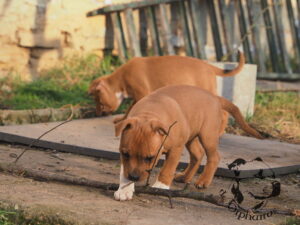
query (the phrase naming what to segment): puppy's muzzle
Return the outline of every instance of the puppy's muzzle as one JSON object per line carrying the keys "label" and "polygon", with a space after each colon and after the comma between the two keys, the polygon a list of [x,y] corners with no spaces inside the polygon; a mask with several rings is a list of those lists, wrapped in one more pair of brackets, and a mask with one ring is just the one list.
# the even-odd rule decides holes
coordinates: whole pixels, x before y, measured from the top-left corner
{"label": "puppy's muzzle", "polygon": [[129,173],[128,175],[128,179],[132,181],[137,181],[141,178],[140,177],[137,173],[133,172],[134,173]]}

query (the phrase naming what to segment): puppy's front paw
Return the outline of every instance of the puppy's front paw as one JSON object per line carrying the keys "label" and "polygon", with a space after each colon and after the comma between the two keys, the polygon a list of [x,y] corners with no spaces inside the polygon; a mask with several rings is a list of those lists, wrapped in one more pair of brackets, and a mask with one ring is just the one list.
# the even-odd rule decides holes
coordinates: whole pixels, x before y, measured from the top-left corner
{"label": "puppy's front paw", "polygon": [[119,188],[114,194],[115,201],[116,200],[121,201],[130,200],[132,199],[134,191],[134,183],[131,184],[127,186],[122,188],[123,187],[119,187]]}
{"label": "puppy's front paw", "polygon": [[164,184],[161,182],[157,180],[152,186],[154,188],[166,189],[170,189],[170,187],[168,185]]}
{"label": "puppy's front paw", "polygon": [[195,186],[196,188],[201,189],[207,188],[212,182],[212,179],[204,176],[200,176],[200,178],[196,181]]}
{"label": "puppy's front paw", "polygon": [[186,178],[184,173],[179,173],[175,175],[174,180],[179,183],[186,183],[185,178]]}

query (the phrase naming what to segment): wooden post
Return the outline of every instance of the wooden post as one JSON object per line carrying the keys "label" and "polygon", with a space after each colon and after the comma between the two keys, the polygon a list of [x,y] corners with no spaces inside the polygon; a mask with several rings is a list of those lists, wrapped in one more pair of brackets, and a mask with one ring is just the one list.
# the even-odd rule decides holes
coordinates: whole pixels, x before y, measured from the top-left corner
{"label": "wooden post", "polygon": [[162,39],[164,43],[165,48],[168,55],[173,55],[175,54],[171,39],[172,39],[172,35],[170,25],[168,21],[166,9],[166,5],[164,4],[160,4],[159,7],[160,18],[162,31]]}
{"label": "wooden post", "polygon": [[130,8],[128,8],[124,10],[126,21],[127,28],[128,38],[130,45],[131,56],[137,57],[141,56],[141,53],[139,40],[137,35],[136,28],[134,23],[133,14],[133,10]]}
{"label": "wooden post", "polygon": [[279,63],[277,53],[277,48],[274,36],[273,28],[271,20],[271,18],[269,10],[270,9],[268,4],[267,0],[261,0],[261,7],[263,12],[264,22],[265,24],[268,41],[269,49],[270,53],[270,57],[272,66],[274,72],[279,72],[279,68],[278,63]]}
{"label": "wooden post", "polygon": [[249,21],[251,28],[251,33],[253,41],[254,53],[254,60],[258,65],[258,70],[263,73],[266,72],[265,59],[265,54],[263,49],[262,49],[260,37],[260,21],[259,19],[260,9],[258,1],[253,2],[253,0],[247,0],[247,6],[249,17]]}
{"label": "wooden post", "polygon": [[199,1],[197,0],[190,0],[189,3],[189,7],[191,15],[193,28],[195,37],[195,43],[197,51],[195,53],[196,56],[200,58],[205,59],[206,58],[205,47],[205,43],[202,37],[203,37],[202,33],[204,32],[205,28],[202,26],[200,14],[200,8]]}
{"label": "wooden post", "polygon": [[156,22],[155,7],[153,6],[149,6],[151,7],[146,8],[146,12],[149,26],[151,38],[152,43],[152,47],[155,55],[163,55],[161,47],[160,42],[157,25]]}
{"label": "wooden post", "polygon": [[235,1],[236,7],[236,9],[238,17],[240,31],[241,39],[246,57],[250,63],[253,63],[253,60],[250,47],[249,36],[247,28],[246,20],[243,7],[241,0],[237,0]]}
{"label": "wooden post", "polygon": [[148,43],[147,26],[148,26],[147,23],[146,13],[144,8],[140,9],[139,10],[139,22],[140,30],[139,28],[140,45],[141,52],[143,56],[146,56],[147,54]]}
{"label": "wooden post", "polygon": [[214,42],[216,55],[217,60],[219,61],[222,59],[223,55],[222,45],[220,37],[219,27],[216,14],[214,3],[214,0],[207,0],[206,2],[208,6],[210,18],[211,24],[212,34]]}
{"label": "wooden post", "polygon": [[273,8],[275,24],[276,32],[277,33],[278,45],[279,46],[281,59],[283,63],[282,67],[280,71],[281,72],[286,72],[289,74],[293,73],[292,72],[292,70],[288,54],[287,53],[285,41],[285,34],[283,25],[282,20],[282,4],[283,4],[282,0],[273,0]]}
{"label": "wooden post", "polygon": [[124,62],[127,60],[127,51],[125,38],[123,28],[121,19],[120,12],[115,12],[111,14],[112,18],[113,25],[114,27],[114,32],[116,36],[118,47],[119,52],[121,61]]}
{"label": "wooden post", "polygon": [[112,54],[112,50],[114,49],[114,32],[112,20],[110,12],[109,14],[105,15],[105,46],[103,52],[104,50],[104,56],[107,56]]}

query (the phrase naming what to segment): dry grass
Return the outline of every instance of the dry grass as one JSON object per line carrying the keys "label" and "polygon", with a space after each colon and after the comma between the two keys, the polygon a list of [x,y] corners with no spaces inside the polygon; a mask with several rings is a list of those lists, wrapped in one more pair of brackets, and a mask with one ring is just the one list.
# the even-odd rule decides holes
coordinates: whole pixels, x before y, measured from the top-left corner
{"label": "dry grass", "polygon": [[[254,115],[247,119],[250,124],[257,129],[265,132],[270,134],[277,139],[288,142],[293,143],[300,144],[300,92],[281,92],[263,93],[257,92],[256,94],[255,111]],[[244,135],[242,131],[234,125],[231,125],[225,130],[229,133]]]}

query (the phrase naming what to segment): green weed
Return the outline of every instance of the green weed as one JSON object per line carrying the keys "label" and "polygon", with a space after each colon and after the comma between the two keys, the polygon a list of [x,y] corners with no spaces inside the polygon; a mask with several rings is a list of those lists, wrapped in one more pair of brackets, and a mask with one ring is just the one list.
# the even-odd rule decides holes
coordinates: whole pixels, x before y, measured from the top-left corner
{"label": "green weed", "polygon": [[296,217],[289,217],[291,218],[286,218],[285,221],[280,224],[281,225],[300,225],[300,219]]}
{"label": "green weed", "polygon": [[4,79],[0,80],[0,85],[2,88],[0,91],[0,108],[17,109],[34,109],[51,107],[52,108],[58,108],[68,104],[79,105],[83,106],[93,104],[92,98],[88,96],[87,92],[90,82],[94,79],[103,75],[111,73],[120,62],[117,58],[110,56],[107,57],[102,60],[98,57],[94,55],[90,55],[85,57],[76,57],[66,58],[61,65],[51,69],[42,72],[39,78],[30,82],[24,82],[17,78],[10,76]]}
{"label": "green weed", "polygon": [[[295,92],[279,92],[265,93],[257,92],[255,100],[255,112],[253,116],[248,118],[248,122],[258,129],[268,133],[275,137],[285,141],[296,143],[300,143],[300,98],[299,93]],[[226,130],[230,133],[241,134],[240,130],[235,127],[229,126]]]}
{"label": "green weed", "polygon": [[17,210],[12,208],[9,208],[5,209],[0,209],[0,225],[58,225],[56,224],[64,225],[68,225],[73,223],[66,222],[60,218],[54,215],[45,215],[41,214],[33,216],[29,216],[25,214],[23,210]]}

